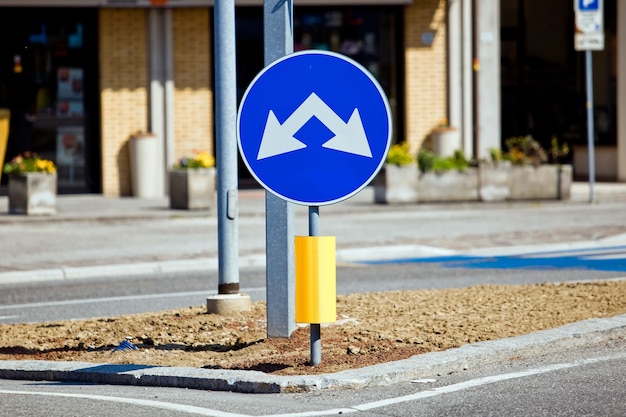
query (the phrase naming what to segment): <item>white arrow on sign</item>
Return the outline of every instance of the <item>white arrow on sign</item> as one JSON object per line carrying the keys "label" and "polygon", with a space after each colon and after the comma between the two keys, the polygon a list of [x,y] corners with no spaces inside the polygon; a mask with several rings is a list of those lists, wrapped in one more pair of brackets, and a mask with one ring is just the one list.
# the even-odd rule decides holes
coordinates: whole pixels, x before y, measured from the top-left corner
{"label": "white arrow on sign", "polygon": [[342,120],[321,98],[312,92],[303,103],[281,124],[271,109],[269,112],[258,153],[257,160],[279,155],[305,148],[308,146],[294,137],[298,130],[314,116],[336,135],[321,146],[326,148],[371,158],[372,154],[364,129],[358,108],[354,109],[347,123]]}

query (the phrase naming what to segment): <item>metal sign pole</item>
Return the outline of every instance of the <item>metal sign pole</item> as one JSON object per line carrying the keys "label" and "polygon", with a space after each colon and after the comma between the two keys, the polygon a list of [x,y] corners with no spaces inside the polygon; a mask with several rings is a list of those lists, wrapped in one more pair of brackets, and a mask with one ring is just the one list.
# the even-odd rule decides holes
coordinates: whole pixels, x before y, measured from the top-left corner
{"label": "metal sign pole", "polygon": [[594,108],[593,99],[593,90],[592,57],[592,52],[588,48],[585,52],[586,68],[586,91],[587,99],[586,103],[587,111],[587,132],[588,146],[589,188],[589,202],[593,203],[595,199],[594,193],[595,173],[594,130],[594,117],[593,112]]}
{"label": "metal sign pole", "polygon": [[[267,305],[267,337],[290,337],[295,328],[295,300],[294,255],[294,211],[293,204],[266,191],[266,283]],[[264,59],[266,67],[277,59],[293,52],[293,11],[292,0],[264,0]]]}
{"label": "metal sign pole", "polygon": [[219,294],[238,294],[239,290],[237,208],[237,153],[236,119],[237,113],[235,35],[235,0],[222,0],[215,3],[215,61],[216,113],[216,159],[218,172],[217,183],[218,231]]}
{"label": "metal sign pole", "polygon": [[586,93],[588,154],[589,184],[589,202],[593,203],[595,199],[594,193],[595,173],[594,130],[593,80],[592,71],[592,50],[604,50],[604,41],[603,0],[574,0],[575,23],[574,44],[575,50],[580,51],[585,51],[586,79]]}
{"label": "metal sign pole", "polygon": [[[314,366],[321,364],[321,325],[318,323],[310,323],[310,355],[311,365]],[[309,236],[320,236],[319,206],[309,206]]]}

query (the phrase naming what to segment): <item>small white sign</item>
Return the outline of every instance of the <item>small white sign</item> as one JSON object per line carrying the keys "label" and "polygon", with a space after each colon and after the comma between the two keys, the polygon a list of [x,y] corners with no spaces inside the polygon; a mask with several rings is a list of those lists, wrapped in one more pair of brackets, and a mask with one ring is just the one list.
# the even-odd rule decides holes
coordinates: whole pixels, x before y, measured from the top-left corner
{"label": "small white sign", "polygon": [[575,50],[579,51],[592,50],[604,50],[604,33],[575,33]]}
{"label": "small white sign", "polygon": [[574,0],[575,22],[575,49],[579,51],[586,50],[604,50],[603,9],[602,0]]}

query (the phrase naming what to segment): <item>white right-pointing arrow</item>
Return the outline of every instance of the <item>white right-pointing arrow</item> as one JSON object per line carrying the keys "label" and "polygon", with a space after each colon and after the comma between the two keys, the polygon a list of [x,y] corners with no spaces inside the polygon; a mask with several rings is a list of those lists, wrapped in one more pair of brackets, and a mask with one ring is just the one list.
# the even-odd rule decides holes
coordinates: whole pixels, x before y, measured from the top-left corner
{"label": "white right-pointing arrow", "polygon": [[371,158],[372,154],[364,129],[358,108],[355,108],[347,124],[338,124],[333,132],[337,135],[321,145],[326,148],[358,155]]}

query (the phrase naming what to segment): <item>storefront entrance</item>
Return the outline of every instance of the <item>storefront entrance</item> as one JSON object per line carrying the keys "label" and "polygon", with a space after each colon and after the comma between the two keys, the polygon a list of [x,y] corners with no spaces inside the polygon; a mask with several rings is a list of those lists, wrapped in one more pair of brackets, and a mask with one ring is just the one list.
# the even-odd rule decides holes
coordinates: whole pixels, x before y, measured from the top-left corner
{"label": "storefront entrance", "polygon": [[[502,33],[501,43],[502,63],[502,139],[530,134],[546,148],[550,148],[552,138],[568,143],[572,151],[569,156],[573,160],[575,177],[580,180],[587,179],[588,173],[585,68],[585,53],[574,51],[574,13],[571,1],[514,0],[501,3]],[[596,175],[598,179],[612,181],[617,180],[617,132],[618,128],[617,103],[617,0],[604,0],[604,17],[605,49],[593,52],[594,117],[596,157],[607,155],[596,163]]]}
{"label": "storefront entrance", "polygon": [[[5,161],[25,151],[37,152],[42,158],[53,160],[57,165],[59,193],[100,192],[98,66],[97,43],[97,9],[39,8],[3,8],[0,17],[0,108],[10,108],[11,113],[9,137]],[[7,178],[3,175],[0,190],[6,189]]]}

